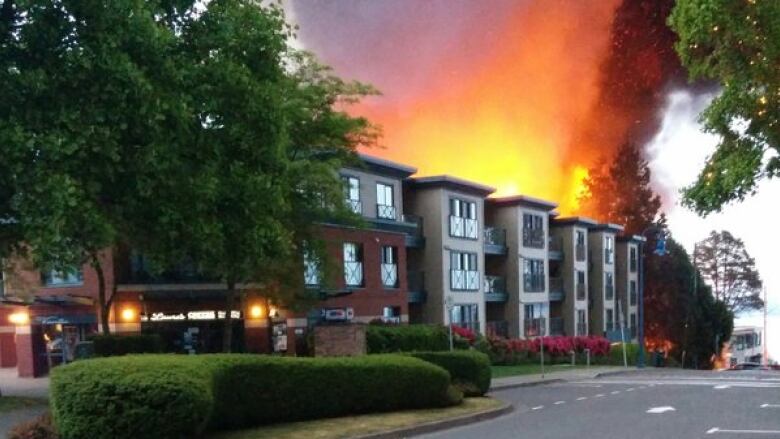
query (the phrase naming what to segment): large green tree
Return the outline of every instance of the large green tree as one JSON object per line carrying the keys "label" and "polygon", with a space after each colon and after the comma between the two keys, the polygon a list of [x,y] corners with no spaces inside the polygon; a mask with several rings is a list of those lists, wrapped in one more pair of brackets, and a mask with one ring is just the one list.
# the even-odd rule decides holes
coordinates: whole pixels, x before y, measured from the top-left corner
{"label": "large green tree", "polygon": [[697,243],[694,254],[694,260],[704,278],[712,288],[715,297],[725,303],[729,310],[736,314],[744,311],[761,309],[764,305],[761,295],[763,284],[755,264],[754,258],[749,255],[742,240],[735,237],[728,231],[712,231],[707,238]]}
{"label": "large green tree", "polygon": [[122,238],[124,201],[134,192],[138,171],[154,163],[152,151],[187,129],[187,120],[182,116],[188,103],[176,94],[180,70],[176,55],[175,25],[168,20],[166,2],[26,1],[5,0],[0,11],[0,127],[0,154],[3,158],[3,185],[1,202],[14,229],[10,239],[16,247],[31,249],[32,258],[42,270],[71,270],[84,264],[90,264],[97,272],[99,313],[103,331],[108,331],[108,316],[113,295],[108,295],[104,252]]}
{"label": "large green tree", "polygon": [[697,212],[704,215],[718,211],[730,201],[743,199],[754,192],[759,179],[776,177],[780,172],[780,64],[780,2],[760,0],[678,0],[668,22],[679,37],[675,47],[684,66],[688,68],[691,78],[714,80],[720,85],[720,93],[700,117],[705,131],[719,136],[720,141],[714,154],[709,157],[696,182],[684,191],[684,202]]}

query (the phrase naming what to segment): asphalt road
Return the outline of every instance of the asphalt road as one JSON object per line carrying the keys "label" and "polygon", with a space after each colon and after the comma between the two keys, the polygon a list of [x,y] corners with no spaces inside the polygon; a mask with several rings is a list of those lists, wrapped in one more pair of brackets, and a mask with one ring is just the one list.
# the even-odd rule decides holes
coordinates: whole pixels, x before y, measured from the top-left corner
{"label": "asphalt road", "polygon": [[631,438],[654,439],[685,439],[689,438],[718,439],[780,438],[780,372],[711,372],[663,371],[615,376],[593,380],[511,389],[495,392],[491,396],[510,402],[516,407],[512,413],[492,420],[422,436],[426,438],[548,439],[622,439]]}

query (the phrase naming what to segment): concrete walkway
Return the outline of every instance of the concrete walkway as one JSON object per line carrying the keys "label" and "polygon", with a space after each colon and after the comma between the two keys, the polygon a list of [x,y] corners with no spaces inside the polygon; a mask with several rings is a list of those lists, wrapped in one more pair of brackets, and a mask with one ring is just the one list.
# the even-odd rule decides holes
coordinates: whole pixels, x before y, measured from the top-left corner
{"label": "concrete walkway", "polygon": [[631,367],[627,368],[615,366],[596,366],[588,368],[581,368],[564,371],[557,371],[545,374],[543,377],[539,374],[520,375],[493,379],[491,383],[491,390],[499,390],[508,388],[529,386],[560,382],[593,379],[602,376],[636,371],[636,367]]}
{"label": "concrete walkway", "polygon": [[3,395],[8,395],[41,398],[48,398],[49,384],[49,377],[35,378],[22,378],[18,377],[16,368],[0,368],[0,393]]}

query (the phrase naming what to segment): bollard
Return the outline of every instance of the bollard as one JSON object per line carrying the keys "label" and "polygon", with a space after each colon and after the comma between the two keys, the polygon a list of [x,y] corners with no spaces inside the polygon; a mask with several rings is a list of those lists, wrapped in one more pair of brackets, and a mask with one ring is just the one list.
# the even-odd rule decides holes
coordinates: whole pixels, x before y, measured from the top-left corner
{"label": "bollard", "polygon": [[590,366],[590,349],[585,349],[586,357],[586,367],[589,368]]}
{"label": "bollard", "polygon": [[571,366],[575,366],[576,364],[576,359],[575,357],[576,353],[573,349],[571,352],[570,350],[571,358]]}

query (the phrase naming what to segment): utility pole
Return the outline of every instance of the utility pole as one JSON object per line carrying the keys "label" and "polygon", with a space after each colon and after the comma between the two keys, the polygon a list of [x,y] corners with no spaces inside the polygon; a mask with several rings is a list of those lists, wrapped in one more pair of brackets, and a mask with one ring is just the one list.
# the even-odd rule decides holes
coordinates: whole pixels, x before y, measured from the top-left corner
{"label": "utility pole", "polygon": [[768,355],[767,334],[768,336],[767,327],[767,311],[768,313],[767,290],[765,285],[764,287],[764,311],[763,334],[763,362],[764,366],[768,366]]}

